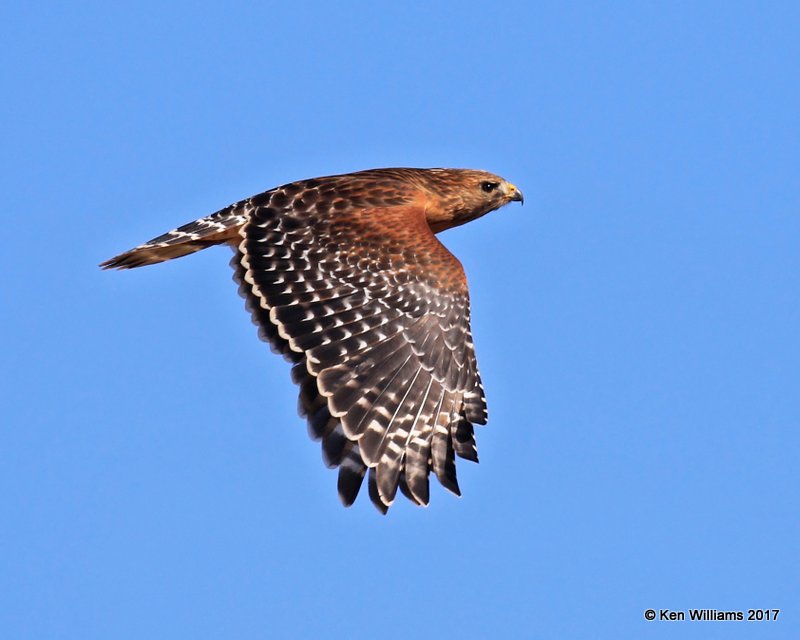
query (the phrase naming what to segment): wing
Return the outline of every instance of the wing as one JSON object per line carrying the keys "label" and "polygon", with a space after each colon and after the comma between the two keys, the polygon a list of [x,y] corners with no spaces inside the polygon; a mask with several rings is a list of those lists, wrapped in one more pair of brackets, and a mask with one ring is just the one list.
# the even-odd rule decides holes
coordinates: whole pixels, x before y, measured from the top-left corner
{"label": "wing", "polygon": [[428,504],[431,470],[447,489],[459,495],[454,455],[477,461],[473,423],[486,423],[486,407],[470,333],[468,292],[462,266],[433,235],[424,217],[424,194],[404,181],[360,181],[355,175],[293,183],[249,200],[250,219],[241,229],[242,240],[233,261],[237,282],[263,338],[293,363],[293,378],[300,387],[299,412],[307,418],[311,436],[321,441],[326,464],[339,468],[338,492],[346,506],[353,503],[368,470],[370,498],[384,514],[400,489],[417,504]]}

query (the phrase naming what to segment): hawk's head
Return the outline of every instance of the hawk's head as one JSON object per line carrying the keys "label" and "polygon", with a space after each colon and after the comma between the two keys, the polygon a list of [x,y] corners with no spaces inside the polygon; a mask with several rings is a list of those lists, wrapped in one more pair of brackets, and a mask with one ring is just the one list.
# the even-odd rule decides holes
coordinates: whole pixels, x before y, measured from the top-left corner
{"label": "hawk's head", "polygon": [[524,202],[523,194],[515,185],[496,175],[485,171],[462,169],[430,169],[425,172],[426,185],[433,196],[431,205],[427,212],[428,222],[434,233],[463,224],[486,214],[512,201]]}

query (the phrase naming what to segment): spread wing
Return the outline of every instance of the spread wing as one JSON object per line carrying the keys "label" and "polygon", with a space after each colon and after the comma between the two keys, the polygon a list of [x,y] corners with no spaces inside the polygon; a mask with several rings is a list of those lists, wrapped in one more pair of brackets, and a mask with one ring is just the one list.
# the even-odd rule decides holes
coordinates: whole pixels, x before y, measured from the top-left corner
{"label": "spread wing", "polygon": [[403,181],[361,182],[354,176],[296,182],[245,201],[250,213],[233,261],[237,282],[263,338],[293,363],[293,379],[300,387],[299,411],[307,418],[311,435],[321,441],[326,464],[339,468],[338,492],[345,505],[353,504],[367,471],[370,498],[384,514],[400,490],[417,504],[428,504],[431,470],[445,487],[459,495],[454,456],[477,461],[473,424],[487,422],[486,406],[472,345],[468,291],[461,263],[436,239],[425,221],[423,194]]}

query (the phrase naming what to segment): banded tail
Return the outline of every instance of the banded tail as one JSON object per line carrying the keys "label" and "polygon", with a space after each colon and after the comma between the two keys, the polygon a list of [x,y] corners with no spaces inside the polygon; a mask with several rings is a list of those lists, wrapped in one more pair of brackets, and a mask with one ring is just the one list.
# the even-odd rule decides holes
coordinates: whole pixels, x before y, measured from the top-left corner
{"label": "banded tail", "polygon": [[179,227],[104,262],[99,265],[102,269],[128,269],[157,263],[184,256],[217,244],[228,243],[239,243],[239,231],[250,215],[245,201],[230,206],[215,213]]}

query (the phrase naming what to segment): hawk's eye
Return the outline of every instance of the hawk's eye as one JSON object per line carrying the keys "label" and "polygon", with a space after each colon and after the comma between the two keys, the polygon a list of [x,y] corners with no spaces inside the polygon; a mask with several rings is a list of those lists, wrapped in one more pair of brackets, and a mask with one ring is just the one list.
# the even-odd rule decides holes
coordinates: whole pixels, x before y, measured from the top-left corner
{"label": "hawk's eye", "polygon": [[499,186],[499,182],[485,181],[481,183],[481,187],[483,191],[489,193],[495,190]]}

